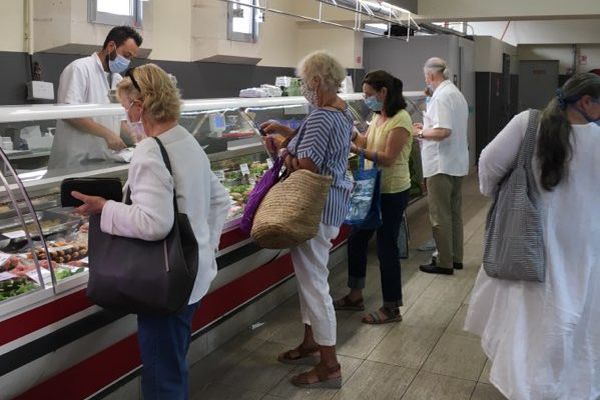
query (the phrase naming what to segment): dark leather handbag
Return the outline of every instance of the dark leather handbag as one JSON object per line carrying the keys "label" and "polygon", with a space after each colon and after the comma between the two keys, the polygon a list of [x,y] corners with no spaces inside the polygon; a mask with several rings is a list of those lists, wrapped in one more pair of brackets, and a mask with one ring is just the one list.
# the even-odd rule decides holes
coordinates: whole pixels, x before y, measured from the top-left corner
{"label": "dark leather handbag", "polygon": [[66,178],[61,183],[60,191],[61,193],[61,207],[79,207],[84,203],[70,195],[72,191],[77,191],[85,195],[102,197],[108,200],[122,201],[122,185],[120,179],[116,178]]}
{"label": "dark leather handbag", "polygon": [[[174,188],[173,203],[175,218],[173,226],[166,238],[156,241],[147,241],[103,233],[100,228],[100,215],[90,216],[89,241],[89,258],[90,268],[87,295],[95,304],[117,311],[161,316],[175,314],[187,306],[194,284],[198,267],[198,245],[187,215],[179,212],[176,200],[176,193]],[[172,175],[172,170],[167,152],[158,138],[154,138],[159,146],[165,165]],[[129,190],[126,197],[126,203],[131,204]]]}

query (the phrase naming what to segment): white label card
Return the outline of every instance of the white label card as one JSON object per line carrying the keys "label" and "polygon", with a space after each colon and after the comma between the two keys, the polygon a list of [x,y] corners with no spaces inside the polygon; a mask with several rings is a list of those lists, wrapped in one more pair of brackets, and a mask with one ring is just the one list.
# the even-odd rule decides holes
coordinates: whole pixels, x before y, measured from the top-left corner
{"label": "white label card", "polygon": [[217,170],[215,171],[214,172],[215,175],[221,183],[222,182],[225,180],[225,171],[223,170]]}
{"label": "white label card", "polygon": [[13,239],[21,238],[26,236],[24,231],[22,230],[17,230],[19,231],[4,232],[1,234],[8,238]]}
{"label": "white label card", "polygon": [[240,170],[243,176],[244,175],[249,175],[250,171],[249,170],[248,164],[244,163],[245,164],[240,164]]}
{"label": "white label card", "polygon": [[267,162],[268,167],[270,170],[273,166],[273,162],[271,158],[268,158],[266,162]]}
{"label": "white label card", "polygon": [[[44,268],[40,268],[41,272],[42,278],[46,284],[51,284],[52,281],[50,272],[46,269]],[[26,275],[37,283],[41,285],[41,283],[39,280],[39,276],[37,270],[33,270],[28,272],[27,271]]]}
{"label": "white label card", "polygon": [[0,265],[3,265],[11,256],[11,255],[6,253],[0,252]]}
{"label": "white label card", "polygon": [[13,274],[9,272],[3,272],[1,273],[0,274],[0,281],[3,281],[12,279],[17,278],[17,275]]}

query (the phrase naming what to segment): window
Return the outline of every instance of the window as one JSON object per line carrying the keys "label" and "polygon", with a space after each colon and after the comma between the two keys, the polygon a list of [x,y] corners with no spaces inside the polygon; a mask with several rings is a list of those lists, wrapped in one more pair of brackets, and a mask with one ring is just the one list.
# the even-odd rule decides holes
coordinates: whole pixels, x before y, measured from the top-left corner
{"label": "window", "polygon": [[237,3],[228,3],[228,40],[251,42],[256,42],[258,37],[258,21],[261,14],[259,10],[253,7],[244,6],[243,4],[257,6],[257,0],[237,0]]}
{"label": "window", "polygon": [[118,26],[121,25],[128,25],[138,27],[142,27],[142,4],[144,0],[88,0],[88,18],[89,22]]}

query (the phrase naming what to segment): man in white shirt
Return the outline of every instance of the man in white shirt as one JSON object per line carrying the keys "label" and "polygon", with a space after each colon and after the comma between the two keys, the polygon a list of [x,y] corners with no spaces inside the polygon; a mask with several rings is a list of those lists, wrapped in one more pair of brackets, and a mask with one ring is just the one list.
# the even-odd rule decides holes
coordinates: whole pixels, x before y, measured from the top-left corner
{"label": "man in white shirt", "polygon": [[421,149],[423,169],[423,175],[427,182],[429,213],[438,255],[430,264],[419,266],[422,272],[453,275],[454,269],[462,269],[463,248],[462,199],[462,178],[468,174],[469,160],[467,135],[468,117],[468,104],[459,89],[448,79],[450,75],[446,62],[439,58],[431,58],[424,65],[425,83],[434,92],[425,112],[423,124],[414,123],[416,137],[421,139]]}
{"label": "man in white shirt", "polygon": [[[142,38],[134,28],[127,26],[119,26],[112,29],[107,36],[102,49],[88,57],[75,60],[64,69],[60,77],[57,96],[58,103],[75,104],[110,104],[109,92],[122,78],[120,74],[127,70],[131,61],[137,54]],[[48,166],[49,169],[65,169],[76,168],[82,165],[114,159],[114,151],[123,150],[126,146],[120,137],[120,121],[111,115],[106,117],[78,118],[58,121]]]}

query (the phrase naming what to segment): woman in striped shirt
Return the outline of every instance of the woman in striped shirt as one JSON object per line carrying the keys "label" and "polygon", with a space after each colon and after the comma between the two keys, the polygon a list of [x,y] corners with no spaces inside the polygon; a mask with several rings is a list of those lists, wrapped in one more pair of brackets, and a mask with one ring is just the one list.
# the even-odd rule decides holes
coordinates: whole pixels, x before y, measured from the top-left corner
{"label": "woman in striped shirt", "polygon": [[347,73],[338,62],[325,52],[316,52],[309,55],[300,63],[296,73],[302,78],[302,93],[314,108],[295,135],[290,129],[278,124],[267,122],[262,127],[267,134],[276,133],[292,137],[284,151],[286,165],[289,170],[306,169],[320,174],[332,176],[333,180],[325,205],[318,233],[316,237],[292,249],[291,254],[298,283],[302,318],[305,328],[303,341],[298,347],[281,354],[278,358],[282,363],[303,364],[310,362],[318,362],[314,368],[292,378],[292,383],[299,386],[340,388],[341,384],[341,370],[335,353],[336,335],[336,317],[329,291],[328,278],[329,271],[327,267],[331,242],[337,235],[346,215],[352,184],[346,177],[347,157],[349,153],[353,123],[347,104],[336,94]]}

